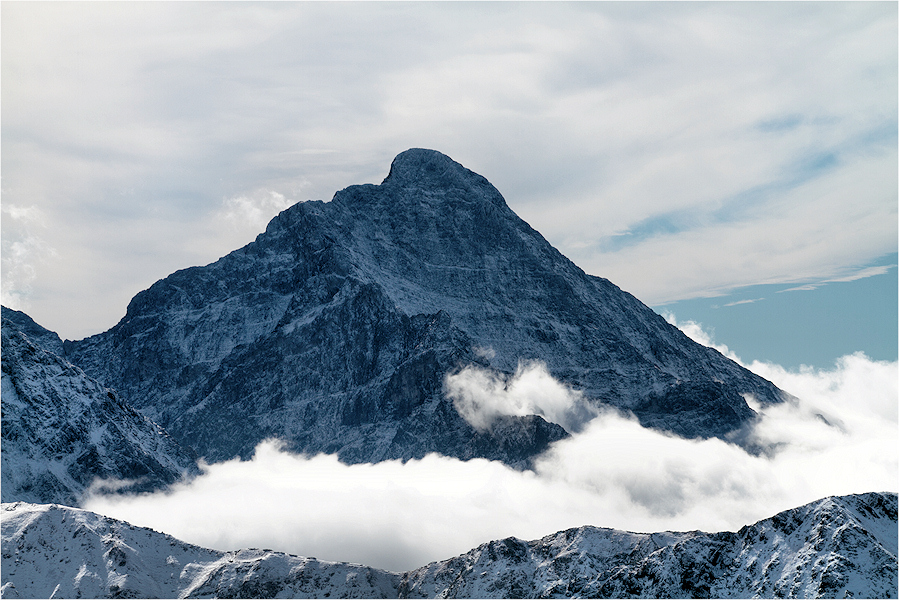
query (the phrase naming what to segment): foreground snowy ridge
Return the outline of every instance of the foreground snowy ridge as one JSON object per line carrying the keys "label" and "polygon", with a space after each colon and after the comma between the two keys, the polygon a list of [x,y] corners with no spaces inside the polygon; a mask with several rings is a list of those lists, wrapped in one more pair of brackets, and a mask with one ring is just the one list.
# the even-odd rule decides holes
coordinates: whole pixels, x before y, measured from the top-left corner
{"label": "foreground snowy ridge", "polygon": [[43,597],[407,597],[411,598],[616,597],[862,597],[897,598],[897,496],[893,492],[827,498],[782,513],[736,531],[710,534],[700,532],[640,534],[584,526],[528,542],[512,538],[486,543],[464,555],[399,574],[358,565],[322,561],[266,550],[215,551],[187,544],[168,535],[82,510],[58,505],[4,504],[2,514],[2,598]]}

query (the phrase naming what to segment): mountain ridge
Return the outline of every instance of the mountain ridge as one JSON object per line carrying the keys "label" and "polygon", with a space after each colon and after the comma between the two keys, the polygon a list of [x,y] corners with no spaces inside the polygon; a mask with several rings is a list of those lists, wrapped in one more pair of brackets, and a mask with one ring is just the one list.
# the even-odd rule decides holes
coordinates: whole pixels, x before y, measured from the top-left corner
{"label": "mountain ridge", "polygon": [[360,565],[322,561],[265,550],[215,551],[188,544],[164,534],[78,509],[56,505],[4,504],[2,508],[2,597],[32,597],[370,597],[413,598],[690,597],[897,597],[896,493],[869,493],[827,498],[782,512],[732,533],[666,532],[643,534],[587,526],[561,531],[531,542],[510,538],[485,543],[469,552],[399,574]]}

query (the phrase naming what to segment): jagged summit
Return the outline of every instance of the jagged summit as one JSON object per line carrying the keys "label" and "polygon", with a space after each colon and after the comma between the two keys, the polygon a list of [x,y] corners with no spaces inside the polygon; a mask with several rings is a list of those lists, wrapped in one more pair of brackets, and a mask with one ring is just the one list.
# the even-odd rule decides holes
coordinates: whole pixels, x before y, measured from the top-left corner
{"label": "jagged summit", "polygon": [[448,212],[460,209],[490,211],[498,209],[497,215],[502,214],[520,221],[508,207],[499,191],[483,177],[466,168],[440,152],[423,149],[410,149],[398,155],[393,161],[389,174],[380,185],[367,184],[351,186],[336,193],[332,203],[348,211],[410,211],[414,213],[424,211],[423,217],[447,216]]}
{"label": "jagged summit", "polygon": [[300,202],[276,216],[254,242],[207,266],[181,270],[136,295],[121,322],[109,331],[65,346],[67,357],[107,385],[121,391],[139,409],[211,461],[249,455],[260,440],[273,435],[285,439],[293,451],[336,452],[347,462],[419,457],[434,451],[461,458],[486,457],[521,465],[567,432],[537,415],[504,419],[487,432],[472,430],[443,390],[446,376],[472,364],[510,375],[521,361],[541,360],[553,376],[584,394],[588,401],[633,411],[646,424],[687,436],[731,436],[755,417],[741,394],[751,394],[763,403],[781,400],[778,388],[708,348],[696,344],[646,306],[605,279],[587,275],[508,208],[500,193],[484,178],[434,150],[411,149],[398,156],[382,185],[353,185],[336,193],[331,202]]}
{"label": "jagged summit", "polygon": [[[337,192],[330,203],[299,203],[273,219],[268,230],[314,243],[340,264],[336,268],[380,285],[395,303],[409,314],[459,309],[479,313],[500,311],[519,300],[509,293],[509,275],[519,278],[515,285],[531,291],[531,296],[543,293],[574,298],[593,292],[576,289],[586,275],[508,207],[500,192],[484,178],[434,150],[414,149],[401,153],[393,162],[390,174],[381,185],[356,185]],[[512,370],[518,360],[515,356],[506,366]],[[560,297],[552,301],[561,305],[567,301]],[[479,323],[480,315],[471,315]]]}
{"label": "jagged summit", "polygon": [[432,187],[445,188],[469,188],[477,186],[492,190],[495,196],[501,197],[498,191],[482,176],[466,168],[449,157],[435,150],[412,148],[401,153],[394,158],[389,172],[381,185],[392,186],[426,188]]}

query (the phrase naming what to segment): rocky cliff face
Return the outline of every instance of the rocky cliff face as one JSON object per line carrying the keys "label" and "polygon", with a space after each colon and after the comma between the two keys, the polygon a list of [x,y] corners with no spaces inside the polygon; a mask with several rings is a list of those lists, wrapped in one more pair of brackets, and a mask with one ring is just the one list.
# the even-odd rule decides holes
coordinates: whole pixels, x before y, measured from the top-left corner
{"label": "rocky cliff face", "polygon": [[53,341],[53,336],[24,315],[4,308],[2,322],[2,479],[2,501],[60,502],[75,504],[96,478],[120,480],[124,491],[148,491],[172,483],[189,474],[198,472],[193,453],[181,447],[154,423],[126,404],[113,390],[106,388],[60,357],[34,343],[29,333],[39,342]]}
{"label": "rocky cliff face", "polygon": [[563,597],[746,598],[751,597],[822,598],[868,597],[895,598],[897,594],[897,507],[896,494],[871,494],[829,498],[787,511],[733,533],[706,534],[701,532],[640,534],[590,527],[575,528],[529,542],[513,538],[487,543],[463,555],[404,573],[391,573],[358,565],[325,562],[266,550],[214,551],[186,544],[164,534],[84,511],[54,505],[4,504],[2,515],[2,597],[243,597],[542,598]]}
{"label": "rocky cliff face", "polygon": [[122,321],[105,333],[64,345],[67,358],[121,393],[178,439],[212,461],[248,455],[262,438],[280,436],[293,451],[338,453],[343,461],[354,462],[419,457],[434,451],[461,458],[484,457],[521,465],[568,432],[538,415],[504,418],[488,431],[477,431],[461,418],[443,391],[445,375],[472,363],[510,374],[522,360],[542,360],[554,377],[584,394],[589,402],[631,410],[646,424],[687,436],[729,436],[755,416],[741,395],[752,394],[761,402],[779,402],[781,391],[711,349],[697,345],[640,302],[606,280],[585,274],[510,210],[499,192],[485,179],[437,152],[417,149],[399,154],[383,184],[352,186],[337,193],[331,202],[300,202],[278,215],[254,242],[208,266],[178,271],[134,297]]}
{"label": "rocky cliff face", "polygon": [[33,319],[23,312],[4,307],[0,307],[0,312],[2,312],[2,318],[9,321],[14,327],[28,338],[33,344],[46,351],[61,357],[64,353],[63,342],[57,333],[51,331],[36,323]]}

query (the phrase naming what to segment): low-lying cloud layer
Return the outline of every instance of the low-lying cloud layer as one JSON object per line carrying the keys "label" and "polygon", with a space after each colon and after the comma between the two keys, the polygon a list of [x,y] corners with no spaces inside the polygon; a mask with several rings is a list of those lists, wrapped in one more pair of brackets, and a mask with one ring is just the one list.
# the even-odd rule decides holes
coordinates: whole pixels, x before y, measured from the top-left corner
{"label": "low-lying cloud layer", "polygon": [[[585,524],[636,531],[681,530],[733,530],[782,510],[829,495],[898,489],[899,465],[897,458],[897,363],[877,362],[857,353],[843,358],[833,370],[789,372],[775,365],[756,362],[747,366],[799,398],[793,403],[761,409],[762,418],[754,433],[758,441],[776,449],[767,456],[754,456],[719,440],[686,440],[656,432],[614,413],[600,413],[569,439],[556,443],[537,460],[534,471],[518,472],[502,464],[481,459],[464,461],[433,455],[418,460],[347,466],[332,456],[303,457],[281,451],[275,441],[263,442],[250,461],[235,460],[205,467],[203,475],[170,491],[141,497],[92,496],[84,505],[88,509],[163,531],[190,542],[220,549],[263,547],[329,560],[352,561],[397,571],[460,554],[484,542],[508,536],[530,539]],[[515,414],[529,406],[549,416],[564,414],[580,400],[535,364],[524,365],[508,382],[471,369],[449,386],[457,385],[457,404],[474,400],[494,413]],[[528,393],[539,388],[556,394],[552,403],[542,404]],[[695,338],[710,341],[696,324],[680,325]]]}

